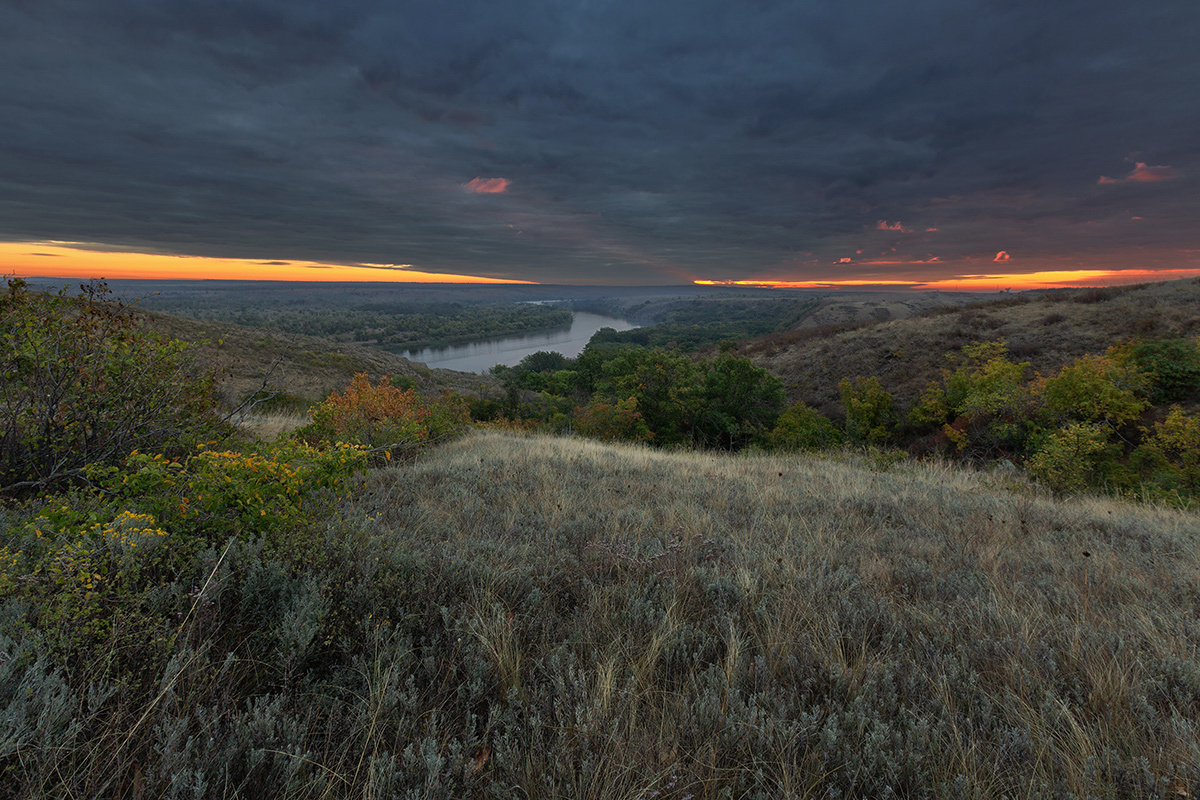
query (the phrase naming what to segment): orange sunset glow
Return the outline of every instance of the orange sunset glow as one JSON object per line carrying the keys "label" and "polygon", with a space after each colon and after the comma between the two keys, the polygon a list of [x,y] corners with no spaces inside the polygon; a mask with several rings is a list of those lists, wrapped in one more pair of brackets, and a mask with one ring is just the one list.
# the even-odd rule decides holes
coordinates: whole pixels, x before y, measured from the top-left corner
{"label": "orange sunset glow", "polygon": [[8,276],[24,277],[41,276],[81,279],[254,280],[331,282],[338,281],[359,281],[421,283],[527,284],[535,282],[420,271],[403,264],[341,264],[291,260],[267,261],[259,259],[217,258],[91,249],[86,244],[67,242],[0,242],[0,272]]}
{"label": "orange sunset glow", "polygon": [[1162,281],[1200,276],[1200,269],[1177,269],[1155,270],[1131,269],[1127,270],[1095,270],[1045,271],[1026,273],[967,274],[927,281],[884,279],[820,280],[791,281],[783,280],[695,280],[694,284],[708,286],[740,286],[760,288],[805,289],[908,288],[924,290],[959,291],[987,291],[1065,288]]}

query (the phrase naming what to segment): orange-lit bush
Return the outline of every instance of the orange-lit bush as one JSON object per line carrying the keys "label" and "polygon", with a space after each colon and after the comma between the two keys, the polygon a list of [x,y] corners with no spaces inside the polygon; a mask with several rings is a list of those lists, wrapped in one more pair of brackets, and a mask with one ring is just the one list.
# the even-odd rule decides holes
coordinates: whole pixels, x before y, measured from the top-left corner
{"label": "orange-lit bush", "polygon": [[637,400],[631,397],[611,404],[595,401],[584,407],[576,407],[572,422],[574,430],[581,435],[602,440],[645,442],[652,441],[654,435],[637,409]]}
{"label": "orange-lit bush", "polygon": [[411,389],[401,389],[391,385],[390,378],[386,377],[372,387],[366,374],[360,373],[354,377],[349,387],[342,394],[334,393],[314,410],[312,423],[296,432],[309,443],[328,442],[345,442],[371,448],[386,460],[413,450],[427,443],[445,438],[459,431],[470,420],[466,403],[447,392],[439,401],[428,401]]}

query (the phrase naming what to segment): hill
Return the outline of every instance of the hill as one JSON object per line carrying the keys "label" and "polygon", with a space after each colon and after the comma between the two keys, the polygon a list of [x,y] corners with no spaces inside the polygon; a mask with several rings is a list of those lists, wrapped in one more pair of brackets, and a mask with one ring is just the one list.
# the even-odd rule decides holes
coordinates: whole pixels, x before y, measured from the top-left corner
{"label": "hill", "polygon": [[[262,526],[263,538],[190,527],[208,546],[190,549],[192,566],[165,573],[165,553],[190,540],[157,529],[131,494],[127,512],[94,528],[159,547],[143,562],[121,549],[119,572],[53,590],[87,610],[85,627],[47,600],[35,634],[13,622],[29,612],[11,599],[1,620],[0,697],[9,733],[0,752],[6,796],[346,796],[651,798],[750,797],[1189,797],[1200,789],[1200,670],[1196,666],[1200,519],[1193,513],[1094,499],[1052,499],[1006,476],[860,456],[833,459],[676,453],[559,438],[476,432],[401,466],[372,471],[341,499],[305,492],[279,527],[262,522],[253,500],[269,489],[262,458],[210,459],[206,469],[230,469],[251,486],[184,468],[168,478],[245,497],[252,512],[213,519]],[[45,548],[58,503],[9,511],[10,545]],[[31,595],[45,580],[36,573],[2,589]],[[166,470],[148,460],[139,480]],[[73,543],[75,563],[91,551]]]}
{"label": "hill", "polygon": [[801,400],[827,414],[839,415],[837,385],[843,376],[875,376],[906,407],[930,381],[938,379],[947,363],[945,355],[975,341],[1005,340],[1013,357],[1045,375],[1086,353],[1101,353],[1114,343],[1140,338],[1194,337],[1200,333],[1200,278],[1137,286],[1024,293],[972,306],[936,309],[924,314],[874,323],[861,321],[804,328],[743,343],[739,351],[784,380],[792,400]]}
{"label": "hill", "polygon": [[[1195,515],[1088,499],[1054,500],[997,476],[909,462],[889,467],[866,459],[731,457],[602,445],[573,439],[486,434],[463,438],[402,471],[377,472],[350,508],[410,566],[423,565],[419,601],[445,609],[437,629],[459,637],[460,675],[482,675],[504,710],[489,705],[489,732],[462,744],[463,772],[476,769],[468,755],[490,752],[490,761],[458,793],[498,784],[520,786],[525,796],[629,797],[933,797],[1158,796],[1200,789],[1200,675],[1194,663],[1200,598],[1192,578],[1200,564],[1200,520]],[[446,716],[441,742],[453,742],[455,715],[481,714],[443,690],[419,703]],[[422,653],[414,652],[400,669],[420,670]]]}
{"label": "hill", "polygon": [[224,322],[203,321],[151,311],[139,311],[148,327],[164,335],[193,344],[196,353],[216,370],[219,389],[227,403],[236,404],[266,383],[267,390],[285,393],[299,410],[335,391],[343,391],[356,373],[366,373],[374,383],[384,376],[410,380],[422,394],[436,395],[446,388],[462,393],[474,393],[500,384],[487,376],[441,369],[431,369],[422,364],[367,345],[340,342],[329,338],[262,330]]}

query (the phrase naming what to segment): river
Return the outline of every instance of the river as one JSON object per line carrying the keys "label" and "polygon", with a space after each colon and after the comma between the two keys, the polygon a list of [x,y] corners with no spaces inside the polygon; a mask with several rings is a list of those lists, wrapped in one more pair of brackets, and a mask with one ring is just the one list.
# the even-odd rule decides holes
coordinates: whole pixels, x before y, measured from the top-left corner
{"label": "river", "polygon": [[485,373],[497,364],[516,365],[526,356],[539,351],[556,351],[569,358],[577,356],[595,333],[602,328],[611,327],[618,331],[630,330],[637,326],[625,320],[588,312],[575,311],[570,327],[552,330],[480,341],[461,345],[417,350],[401,351],[401,355],[431,367],[450,369],[466,372]]}

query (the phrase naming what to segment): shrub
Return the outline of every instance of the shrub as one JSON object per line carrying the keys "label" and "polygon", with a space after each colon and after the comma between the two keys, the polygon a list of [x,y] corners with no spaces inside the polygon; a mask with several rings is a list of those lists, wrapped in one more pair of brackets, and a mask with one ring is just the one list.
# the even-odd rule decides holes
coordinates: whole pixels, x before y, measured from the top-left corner
{"label": "shrub", "polygon": [[1200,340],[1174,339],[1160,339],[1136,343],[1132,349],[1132,358],[1139,368],[1152,376],[1153,385],[1150,391],[1151,400],[1156,404],[1184,401],[1200,387]]}
{"label": "shrub", "polygon": [[948,422],[950,418],[950,409],[947,404],[946,388],[941,384],[935,381],[929,382],[921,393],[916,404],[908,412],[908,423],[919,432],[926,432],[939,428]]}
{"label": "shrub", "polygon": [[313,410],[313,423],[298,430],[297,435],[309,443],[344,442],[375,449],[385,460],[407,453],[422,445],[448,437],[459,431],[469,420],[469,409],[464,401],[448,393],[437,401],[425,401],[414,389],[401,389],[392,385],[386,376],[373,388],[364,372],[355,376],[344,393],[335,393]]}
{"label": "shrub", "polygon": [[654,436],[637,410],[637,402],[633,397],[611,403],[594,401],[585,407],[576,407],[571,426],[582,436],[611,441],[650,442]]}
{"label": "shrub", "polygon": [[849,379],[842,379],[839,385],[843,404],[846,410],[846,434],[851,440],[862,443],[879,444],[888,440],[895,415],[892,395],[886,391],[876,377],[864,378],[858,375],[852,383]]}
{"label": "shrub", "polygon": [[1149,384],[1148,378],[1139,371],[1131,359],[1129,347],[1113,347],[1103,356],[1085,355],[1063,368],[1053,377],[1040,381],[1034,390],[1043,403],[1043,409],[1054,419],[1060,421],[1071,419],[1087,422],[1103,421],[1113,425],[1121,425],[1137,417],[1149,404],[1141,395]]}
{"label": "shrub", "polygon": [[1083,423],[1073,423],[1050,434],[1040,448],[1027,460],[1025,465],[1028,472],[1051,489],[1064,492],[1080,490],[1094,482],[1094,476],[1107,450],[1108,429],[1102,425]]}
{"label": "shrub", "polygon": [[701,371],[695,361],[681,353],[659,349],[649,350],[634,348],[619,352],[603,366],[604,379],[597,385],[597,395],[602,401],[613,402],[632,397],[636,399],[638,410],[658,444],[669,445],[694,442],[696,434],[696,423],[704,401]]}
{"label": "shrub", "polygon": [[1165,419],[1157,423],[1141,445],[1132,454],[1131,460],[1144,479],[1154,485],[1176,491],[1200,491],[1200,417],[1189,416],[1178,406],[1171,406]]}
{"label": "shrub", "polygon": [[918,408],[927,409],[926,417],[932,418],[939,402],[944,404],[946,416],[952,423],[943,426],[943,432],[962,449],[969,447],[990,451],[1019,449],[1024,441],[1030,409],[1030,401],[1025,379],[1029,364],[1012,362],[1009,358],[1004,341],[975,343],[962,348],[959,367],[952,372],[945,372],[941,395],[932,389],[927,389]]}
{"label": "shrub", "polygon": [[769,437],[769,443],[772,448],[791,450],[824,450],[840,447],[843,441],[843,434],[830,420],[800,401],[780,415]]}
{"label": "shrub", "polygon": [[203,450],[184,460],[171,460],[160,454],[133,453],[122,467],[91,467],[86,471],[91,482],[110,496],[151,515],[178,535],[196,538],[200,544],[217,544],[233,534],[246,539],[285,534],[311,514],[319,496],[341,494],[351,476],[366,467],[367,453],[363,448],[347,444],[319,449],[298,441],[281,441],[249,453],[226,450]]}
{"label": "shrub", "polygon": [[223,430],[215,411],[212,378],[195,364],[185,343],[163,338],[141,326],[127,308],[109,301],[104,284],[86,285],[78,297],[30,292],[22,280],[13,279],[0,301],[0,492],[41,487],[80,475],[85,464],[117,464],[136,448],[179,455]]}
{"label": "shrub", "polygon": [[699,434],[703,442],[726,449],[740,449],[752,441],[768,434],[783,408],[783,388],[779,380],[745,358],[723,353],[710,364],[705,365],[702,382],[704,395],[704,402],[698,421]]}

